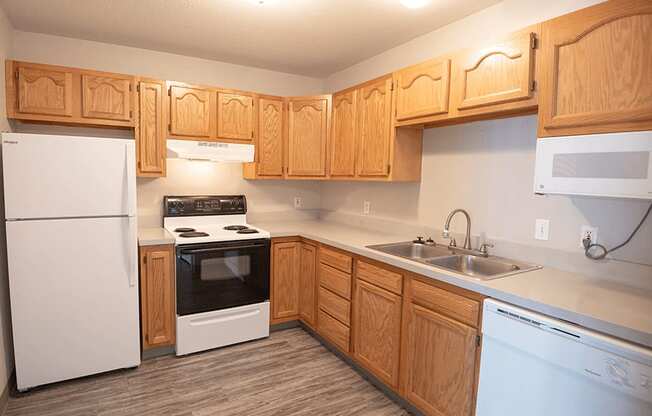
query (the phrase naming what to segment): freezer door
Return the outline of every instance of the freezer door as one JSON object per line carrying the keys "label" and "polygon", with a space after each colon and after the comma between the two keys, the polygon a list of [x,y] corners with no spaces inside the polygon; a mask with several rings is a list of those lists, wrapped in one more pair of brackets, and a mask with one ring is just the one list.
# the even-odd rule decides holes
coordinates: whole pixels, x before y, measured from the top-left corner
{"label": "freezer door", "polygon": [[7,223],[9,285],[18,389],[25,389],[40,385],[116,369],[137,366],[140,360],[136,230],[131,218],[101,218],[97,219],[76,219],[17,221]]}
{"label": "freezer door", "polygon": [[134,215],[136,208],[135,181],[135,146],[133,140],[6,133],[2,135],[2,152],[6,219],[27,218],[55,218],[101,216]]}

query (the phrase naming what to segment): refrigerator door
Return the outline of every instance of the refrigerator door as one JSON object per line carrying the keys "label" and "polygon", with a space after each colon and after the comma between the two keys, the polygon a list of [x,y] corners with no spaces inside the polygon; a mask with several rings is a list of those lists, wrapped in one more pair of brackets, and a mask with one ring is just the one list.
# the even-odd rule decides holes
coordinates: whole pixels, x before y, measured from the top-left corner
{"label": "refrigerator door", "polygon": [[135,215],[136,207],[135,178],[135,145],[133,140],[40,135],[13,133],[4,133],[2,137],[2,150],[6,219],[29,219]]}
{"label": "refrigerator door", "polygon": [[138,302],[136,228],[132,217],[17,221],[7,223],[9,283],[17,379],[17,386],[21,390],[44,384],[117,369],[137,366],[140,362],[139,317]]}

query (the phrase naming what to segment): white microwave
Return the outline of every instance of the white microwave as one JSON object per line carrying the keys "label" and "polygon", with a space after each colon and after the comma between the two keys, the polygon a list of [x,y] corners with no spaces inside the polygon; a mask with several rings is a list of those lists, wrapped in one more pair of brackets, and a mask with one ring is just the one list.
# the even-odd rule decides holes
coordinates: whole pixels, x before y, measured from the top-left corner
{"label": "white microwave", "polygon": [[542,138],[537,139],[534,192],[538,194],[561,194],[646,199],[652,199],[652,131],[633,132]]}

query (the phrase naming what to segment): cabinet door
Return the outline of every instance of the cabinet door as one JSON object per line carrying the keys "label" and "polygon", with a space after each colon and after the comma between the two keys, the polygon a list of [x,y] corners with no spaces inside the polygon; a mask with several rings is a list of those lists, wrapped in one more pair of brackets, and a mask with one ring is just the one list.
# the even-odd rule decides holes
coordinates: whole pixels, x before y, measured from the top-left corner
{"label": "cabinet door", "polygon": [[499,44],[478,50],[473,50],[460,54],[456,59],[457,70],[455,79],[457,95],[456,106],[458,110],[464,110],[530,99],[533,95],[535,39],[535,33],[521,33],[511,38],[506,40]]}
{"label": "cabinet door", "polygon": [[166,165],[166,150],[165,145],[166,139],[164,127],[163,102],[164,84],[153,82],[140,82],[138,90],[139,92],[139,121],[136,133],[137,138],[136,142],[138,150],[138,174],[144,176],[164,176]]}
{"label": "cabinet door", "polygon": [[132,79],[128,77],[122,77],[102,76],[87,74],[82,74],[82,117],[87,118],[91,118],[128,121],[132,119],[132,110],[131,106],[132,100]]}
{"label": "cabinet door", "polygon": [[65,116],[70,117],[73,113],[73,94],[72,90],[73,78],[73,73],[63,70],[59,70],[37,66],[22,65],[17,68],[17,88],[18,92],[17,101],[17,109],[18,113],[31,114]]}
{"label": "cabinet door", "polygon": [[332,133],[330,144],[330,174],[333,176],[355,176],[355,164],[356,142],[355,138],[356,120],[357,90],[353,90],[345,93],[339,94],[333,96]]}
{"label": "cabinet door", "polygon": [[357,280],[356,285],[356,293],[354,301],[354,355],[357,360],[380,379],[393,388],[398,388],[400,352],[400,333],[402,298],[392,293],[363,281]]}
{"label": "cabinet door", "polygon": [[473,412],[477,335],[475,329],[414,304],[409,304],[406,308],[406,337],[403,367],[406,398],[414,404],[427,415],[470,416]]}
{"label": "cabinet door", "polygon": [[299,274],[300,242],[287,242],[285,243],[274,243],[272,255],[272,319],[289,319],[298,317],[299,313]]}
{"label": "cabinet door", "polygon": [[170,86],[170,133],[174,135],[200,137],[210,137],[210,99],[211,91],[206,89],[177,86]]}
{"label": "cabinet door", "polygon": [[141,247],[141,310],[143,347],[144,349],[166,345],[171,345],[175,343],[174,274],[174,248],[171,244],[163,246],[155,246]]}
{"label": "cabinet door", "polygon": [[288,140],[288,176],[307,176],[318,177],[326,175],[329,101],[326,97],[316,99],[293,99],[289,101]]}
{"label": "cabinet door", "polygon": [[391,78],[386,78],[364,86],[359,90],[358,105],[358,155],[356,165],[358,176],[389,176],[389,159],[391,135],[391,88],[392,82]]}
{"label": "cabinet door", "polygon": [[218,92],[218,113],[217,117],[218,133],[218,137],[221,138],[251,142],[254,137],[254,121],[255,117],[254,104],[255,100],[253,94]]}
{"label": "cabinet door", "polygon": [[645,130],[652,130],[652,49],[649,44],[652,37],[652,3],[648,0],[624,0],[606,2],[545,22],[542,26],[541,48],[542,56],[540,80],[541,89],[539,99],[539,136],[555,136]]}
{"label": "cabinet door", "polygon": [[283,99],[276,99],[260,98],[258,108],[258,141],[256,150],[258,163],[257,165],[258,175],[265,176],[283,176],[283,146],[284,104]]}
{"label": "cabinet door", "polygon": [[299,314],[301,319],[309,325],[314,327],[316,320],[316,280],[317,276],[316,269],[316,247],[310,244],[302,243],[300,249],[299,278]]}
{"label": "cabinet door", "polygon": [[394,74],[396,85],[396,120],[401,121],[414,118],[444,114],[448,112],[449,99],[450,59],[437,59],[401,70]]}

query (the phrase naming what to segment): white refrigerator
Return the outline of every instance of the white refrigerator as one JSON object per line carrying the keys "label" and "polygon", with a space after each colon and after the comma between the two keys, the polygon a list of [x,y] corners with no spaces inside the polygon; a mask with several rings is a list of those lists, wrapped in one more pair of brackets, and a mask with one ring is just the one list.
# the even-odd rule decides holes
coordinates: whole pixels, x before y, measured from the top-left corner
{"label": "white refrigerator", "polygon": [[26,390],[36,386],[116,369],[134,367],[140,364],[138,273],[135,173],[135,146],[132,140],[6,133],[2,135],[2,150],[8,270],[14,347],[18,390]]}

